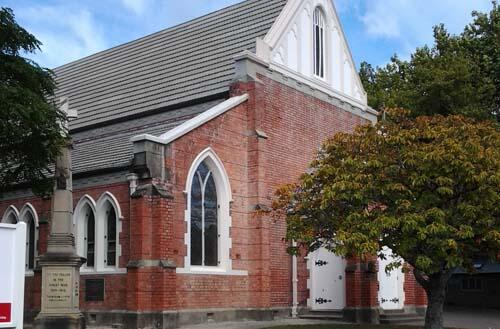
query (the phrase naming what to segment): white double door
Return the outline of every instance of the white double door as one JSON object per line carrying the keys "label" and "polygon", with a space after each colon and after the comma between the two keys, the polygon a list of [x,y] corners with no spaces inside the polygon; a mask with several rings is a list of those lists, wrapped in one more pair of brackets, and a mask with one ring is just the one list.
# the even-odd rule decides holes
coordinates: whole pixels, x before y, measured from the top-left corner
{"label": "white double door", "polygon": [[383,254],[385,255],[385,259],[379,258],[379,269],[378,274],[379,288],[379,292],[378,296],[380,307],[385,310],[399,310],[404,308],[404,274],[401,268],[396,269],[389,272],[385,271],[387,265],[398,260],[398,259],[393,256],[392,250],[387,247],[383,249]]}
{"label": "white double door", "polygon": [[310,299],[310,307],[314,310],[320,311],[323,310],[341,310],[345,308],[346,304],[346,295],[345,272],[346,263],[344,259],[334,254],[323,248],[321,248],[309,255],[311,280]]}

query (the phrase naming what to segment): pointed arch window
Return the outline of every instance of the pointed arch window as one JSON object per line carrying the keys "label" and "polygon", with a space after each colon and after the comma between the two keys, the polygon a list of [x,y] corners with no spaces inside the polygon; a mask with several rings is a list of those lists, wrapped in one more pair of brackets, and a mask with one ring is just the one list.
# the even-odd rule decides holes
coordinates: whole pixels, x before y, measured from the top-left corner
{"label": "pointed arch window", "polygon": [[36,249],[36,229],[35,220],[32,214],[28,212],[25,216],[24,221],[26,222],[27,226],[26,252],[26,271],[30,271],[34,270],[35,265]]}
{"label": "pointed arch window", "polygon": [[10,213],[6,219],[6,223],[11,224],[17,224],[18,220],[16,216],[13,214],[15,213],[11,213],[11,215]]}
{"label": "pointed arch window", "polygon": [[202,162],[196,171],[193,180],[191,191],[191,265],[198,266],[219,266],[219,226],[218,211],[219,207],[217,195],[217,189],[213,174],[205,162]]}
{"label": "pointed arch window", "polygon": [[27,274],[32,274],[35,268],[36,264],[36,258],[38,255],[37,245],[38,241],[38,218],[37,213],[35,209],[30,203],[26,203],[21,210],[19,216],[16,216],[18,219],[26,224],[26,242],[25,265],[25,269]]}
{"label": "pointed arch window", "polygon": [[106,250],[105,257],[104,261],[106,266],[114,267],[117,263],[117,217],[116,212],[113,206],[109,204],[106,211],[106,227],[105,225],[106,232],[104,237]]}
{"label": "pointed arch window", "polygon": [[188,172],[186,184],[187,208],[185,212],[185,220],[187,224],[187,231],[185,235],[186,254],[184,260],[184,267],[176,269],[176,273],[212,275],[249,275],[246,271],[233,269],[230,254],[232,240],[230,236],[232,195],[229,178],[221,161],[211,148],[207,148],[199,154],[193,162]]}
{"label": "pointed arch window", "polygon": [[12,205],[8,207],[3,216],[1,219],[1,222],[7,224],[17,224],[19,220],[19,212],[15,206]]}
{"label": "pointed arch window", "polygon": [[105,274],[122,273],[126,270],[119,267],[119,260],[121,256],[121,246],[119,241],[119,237],[122,230],[122,215],[118,201],[111,193],[105,192],[100,197],[96,203],[89,195],[84,196],[78,203],[75,209],[74,222],[77,234],[76,238],[77,250],[78,254],[87,259],[86,263],[82,271],[88,273],[100,273]]}
{"label": "pointed arch window", "polygon": [[84,245],[85,249],[84,256],[86,259],[86,268],[95,268],[96,242],[96,226],[95,215],[92,209],[88,206],[86,206],[85,219],[85,223],[84,228],[85,226],[84,237]]}
{"label": "pointed arch window", "polygon": [[314,65],[314,74],[318,77],[325,78],[325,17],[320,7],[316,7],[314,11],[313,18],[313,47],[314,55],[313,53]]}

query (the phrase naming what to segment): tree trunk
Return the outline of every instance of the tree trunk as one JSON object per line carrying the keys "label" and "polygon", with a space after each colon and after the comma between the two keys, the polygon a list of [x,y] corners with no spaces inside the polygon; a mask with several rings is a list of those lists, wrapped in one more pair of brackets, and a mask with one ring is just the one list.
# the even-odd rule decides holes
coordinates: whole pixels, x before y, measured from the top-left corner
{"label": "tree trunk", "polygon": [[432,275],[427,278],[427,284],[423,287],[426,291],[428,299],[428,305],[426,313],[425,322],[425,329],[443,329],[443,310],[446,294],[446,289],[448,281],[450,277],[450,273],[438,273]]}

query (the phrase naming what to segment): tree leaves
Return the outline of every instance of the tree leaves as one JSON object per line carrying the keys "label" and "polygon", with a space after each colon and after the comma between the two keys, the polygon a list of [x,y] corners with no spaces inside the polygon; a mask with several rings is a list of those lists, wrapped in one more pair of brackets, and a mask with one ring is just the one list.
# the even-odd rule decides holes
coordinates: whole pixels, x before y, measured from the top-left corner
{"label": "tree leaves", "polygon": [[443,24],[434,27],[434,44],[432,48],[426,46],[416,49],[409,61],[404,61],[394,56],[386,66],[374,68],[366,62],[361,64],[360,76],[368,95],[369,105],[376,109],[403,107],[411,110],[414,116],[435,114],[448,115],[460,114],[478,119],[488,119],[500,121],[500,8],[495,1],[489,14],[474,12],[472,23],[458,36],[450,35]]}
{"label": "tree leaves", "polygon": [[340,255],[356,255],[377,254],[385,246],[390,247],[396,255],[401,257],[421,273],[428,276],[459,266],[470,269],[474,259],[479,256],[496,257],[500,252],[500,179],[500,133],[495,125],[489,122],[477,122],[461,116],[439,116],[411,118],[405,110],[388,110],[386,119],[375,126],[360,127],[352,134],[339,133],[325,142],[312,164],[308,174],[303,176],[297,185],[290,185],[279,190],[274,206],[278,214],[287,215],[288,227],[287,238],[298,242],[301,247],[313,250],[323,245]]}
{"label": "tree leaves", "polygon": [[12,10],[5,8],[1,8],[0,13],[0,182],[0,193],[9,188],[12,184],[25,183],[37,193],[44,194],[51,191],[52,187],[50,175],[50,169],[60,151],[61,146],[65,143],[65,136],[62,136],[59,122],[64,119],[64,114],[57,109],[54,103],[47,100],[54,97],[55,82],[50,71],[39,67],[36,63],[21,56],[21,52],[32,52],[39,50],[40,42],[16,23]]}
{"label": "tree leaves", "polygon": [[0,52],[3,54],[16,57],[18,56],[21,50],[30,53],[40,49],[41,42],[16,23],[13,11],[9,8],[4,8],[2,7],[0,11]]}

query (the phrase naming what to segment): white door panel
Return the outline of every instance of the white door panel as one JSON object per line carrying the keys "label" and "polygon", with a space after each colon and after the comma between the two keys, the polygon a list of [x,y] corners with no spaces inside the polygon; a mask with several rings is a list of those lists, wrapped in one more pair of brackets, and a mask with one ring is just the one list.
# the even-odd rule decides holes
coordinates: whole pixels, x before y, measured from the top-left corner
{"label": "white door panel", "polygon": [[392,254],[392,250],[388,248],[384,248],[383,253],[386,259],[379,259],[379,269],[378,273],[379,287],[379,295],[378,293],[380,307],[385,310],[398,310],[404,308],[404,274],[401,267],[388,273],[386,273],[385,269],[387,265],[396,260]]}
{"label": "white door panel", "polygon": [[310,255],[311,265],[311,297],[310,304],[313,310],[340,310],[344,309],[346,305],[345,296],[345,260],[323,248],[321,248]]}

